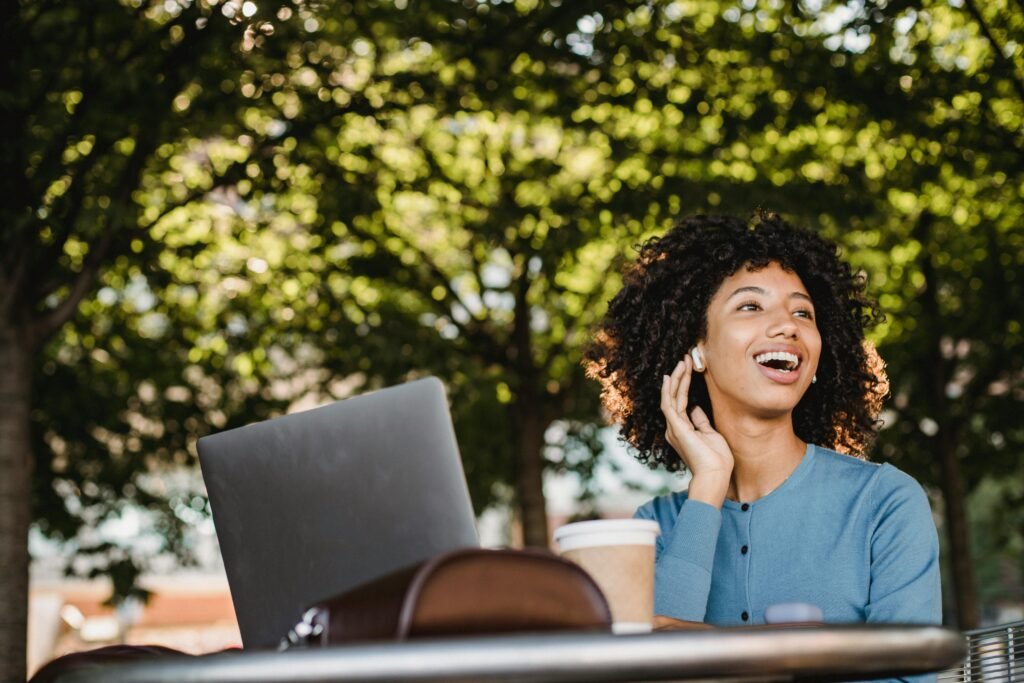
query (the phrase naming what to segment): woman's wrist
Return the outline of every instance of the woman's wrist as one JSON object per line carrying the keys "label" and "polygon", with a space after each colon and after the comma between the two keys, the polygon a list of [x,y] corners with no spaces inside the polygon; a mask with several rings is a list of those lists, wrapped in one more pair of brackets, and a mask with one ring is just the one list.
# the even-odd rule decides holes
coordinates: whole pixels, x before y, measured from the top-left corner
{"label": "woman's wrist", "polygon": [[728,490],[731,474],[716,472],[710,473],[694,474],[688,488],[688,499],[709,504],[721,510]]}

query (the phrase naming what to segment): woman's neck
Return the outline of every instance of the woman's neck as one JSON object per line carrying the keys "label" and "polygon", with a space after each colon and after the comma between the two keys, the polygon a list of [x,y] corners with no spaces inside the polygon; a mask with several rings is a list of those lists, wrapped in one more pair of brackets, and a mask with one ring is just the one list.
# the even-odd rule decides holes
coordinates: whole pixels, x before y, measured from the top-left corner
{"label": "woman's neck", "polygon": [[777,420],[768,421],[754,418],[727,420],[717,428],[729,445],[734,457],[734,466],[727,497],[735,501],[750,502],[766,496],[785,481],[799,465],[806,450],[806,444],[794,433],[791,414]]}

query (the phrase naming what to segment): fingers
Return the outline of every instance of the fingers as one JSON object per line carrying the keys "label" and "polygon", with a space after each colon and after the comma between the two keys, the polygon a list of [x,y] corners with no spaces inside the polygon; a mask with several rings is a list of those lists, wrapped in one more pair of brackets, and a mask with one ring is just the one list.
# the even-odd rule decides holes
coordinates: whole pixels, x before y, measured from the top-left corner
{"label": "fingers", "polygon": [[660,408],[667,418],[671,416],[671,414],[675,412],[673,408],[672,391],[672,378],[668,375],[664,375],[661,391],[661,395]]}
{"label": "fingers", "polygon": [[685,369],[684,361],[679,361],[673,370],[670,376],[669,389],[670,396],[674,398],[677,394],[678,387]]}
{"label": "fingers", "polygon": [[666,418],[667,428],[670,431],[692,430],[693,428],[688,419],[685,412],[681,413],[676,410],[676,402],[672,390],[673,385],[679,385],[673,380],[674,372],[672,376],[667,375],[663,376],[663,381],[661,395],[660,407]]}
{"label": "fingers", "polygon": [[688,403],[688,392],[692,376],[692,362],[688,356],[684,356],[676,365],[670,377],[669,386],[669,393],[672,399],[672,407],[675,412],[681,415],[686,415],[686,410]]}
{"label": "fingers", "polygon": [[676,401],[676,409],[679,414],[686,415],[686,411],[688,404],[688,392],[692,377],[692,361],[687,354],[681,363],[682,371],[675,395]]}
{"label": "fingers", "polygon": [[695,428],[700,432],[705,433],[715,433],[708,417],[701,407],[697,405],[690,414],[690,419]]}
{"label": "fingers", "polygon": [[[668,432],[674,432],[680,437],[685,433],[694,431],[694,427],[687,414],[688,394],[691,373],[688,361],[685,358],[676,365],[671,375],[663,376],[660,407],[666,418]],[[669,436],[670,442],[673,438]]]}

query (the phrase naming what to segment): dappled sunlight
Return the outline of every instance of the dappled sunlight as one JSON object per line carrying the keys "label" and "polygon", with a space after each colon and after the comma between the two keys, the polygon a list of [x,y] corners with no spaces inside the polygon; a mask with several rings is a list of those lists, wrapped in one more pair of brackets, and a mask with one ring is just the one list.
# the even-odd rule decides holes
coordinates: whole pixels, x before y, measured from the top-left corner
{"label": "dappled sunlight", "polygon": [[[573,424],[581,473],[601,457],[593,426],[620,419],[630,407],[580,358],[637,245],[693,212],[748,215],[762,205],[835,239],[887,316],[869,335],[869,356],[892,390],[873,460],[891,461],[923,481],[935,496],[968,498],[985,489],[984,511],[1003,510],[990,546],[1017,562],[1021,556],[1020,488],[984,484],[1020,481],[1024,274],[1024,47],[1019,3],[964,0],[911,8],[899,3],[669,0],[644,4],[513,2],[376,3],[245,0],[124,0],[104,5],[19,3],[11,59],[21,74],[10,97],[13,117],[0,248],[0,361],[5,369],[4,435],[22,435],[4,447],[32,478],[0,496],[4,519],[29,519],[50,538],[70,542],[133,505],[152,512],[172,554],[189,555],[182,531],[196,519],[169,504],[156,482],[170,470],[194,467],[197,437],[351,393],[433,373],[446,381],[473,498],[479,508],[543,504],[543,491],[516,478],[524,464],[546,466],[536,425]],[[123,593],[149,561],[141,555],[126,558]],[[5,535],[0,550],[23,563],[25,549]],[[952,552],[969,555],[968,539],[957,538]]]}

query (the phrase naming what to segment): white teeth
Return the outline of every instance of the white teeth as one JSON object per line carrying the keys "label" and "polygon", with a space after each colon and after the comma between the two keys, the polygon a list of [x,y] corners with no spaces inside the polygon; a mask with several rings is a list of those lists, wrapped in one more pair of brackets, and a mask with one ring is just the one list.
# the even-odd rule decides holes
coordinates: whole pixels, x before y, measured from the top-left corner
{"label": "white teeth", "polygon": [[755,356],[755,361],[761,365],[769,361],[786,361],[790,366],[783,371],[790,371],[796,369],[799,365],[799,358],[794,354],[786,352],[779,351],[763,353]]}

